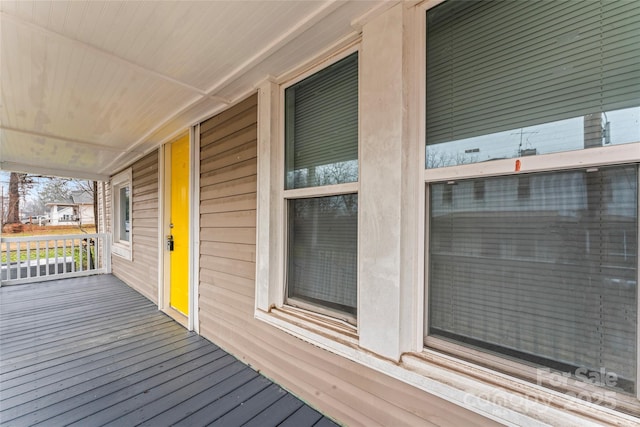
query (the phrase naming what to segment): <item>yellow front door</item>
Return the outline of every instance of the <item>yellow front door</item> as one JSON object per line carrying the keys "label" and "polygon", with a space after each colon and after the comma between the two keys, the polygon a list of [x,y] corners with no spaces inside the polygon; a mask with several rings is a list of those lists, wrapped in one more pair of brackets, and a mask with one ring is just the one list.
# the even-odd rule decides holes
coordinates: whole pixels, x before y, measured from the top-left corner
{"label": "yellow front door", "polygon": [[170,150],[171,156],[171,184],[170,232],[173,239],[173,249],[170,253],[170,306],[185,315],[189,313],[188,298],[188,280],[189,228],[189,135],[171,144]]}

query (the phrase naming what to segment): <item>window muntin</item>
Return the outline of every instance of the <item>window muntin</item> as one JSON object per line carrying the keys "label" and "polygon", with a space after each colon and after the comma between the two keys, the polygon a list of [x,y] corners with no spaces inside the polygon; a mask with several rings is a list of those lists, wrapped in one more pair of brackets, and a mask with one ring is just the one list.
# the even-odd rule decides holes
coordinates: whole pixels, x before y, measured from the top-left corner
{"label": "window muntin", "polygon": [[286,134],[285,177],[286,189],[302,188],[356,182],[358,178],[358,54],[354,53],[311,76],[285,89],[285,130]]}
{"label": "window muntin", "polygon": [[640,12],[632,2],[595,1],[586,3],[569,1],[533,2],[449,1],[427,11],[427,127],[426,167],[434,168],[499,159],[544,154],[640,141],[640,45]]}
{"label": "window muntin", "polygon": [[[636,377],[637,285],[638,275],[638,166],[622,166],[590,171],[583,170],[529,174],[530,198],[519,197],[519,176],[485,178],[485,204],[474,198],[474,180],[430,184],[429,314],[428,331],[431,335],[573,374],[579,369],[598,372],[602,369],[617,376],[615,388],[634,394]],[[442,203],[442,194],[448,186],[452,191],[452,203]]]}
{"label": "window muntin", "polygon": [[285,122],[285,187],[284,196],[287,201],[286,290],[286,303],[355,323],[357,307],[357,229],[358,133],[358,53],[355,52],[284,90]]}

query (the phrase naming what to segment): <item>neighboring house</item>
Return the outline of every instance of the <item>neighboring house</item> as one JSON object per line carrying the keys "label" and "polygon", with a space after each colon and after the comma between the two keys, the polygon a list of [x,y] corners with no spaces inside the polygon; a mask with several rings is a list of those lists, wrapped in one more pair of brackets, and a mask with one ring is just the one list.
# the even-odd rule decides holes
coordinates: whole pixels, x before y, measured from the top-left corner
{"label": "neighboring house", "polygon": [[93,204],[93,198],[91,194],[82,190],[72,191],[69,199],[47,203],[45,206],[49,209],[50,225],[91,225],[95,224]]}
{"label": "neighboring house", "polygon": [[[113,31],[108,16],[129,21],[140,11],[76,13],[108,33],[80,31],[68,35],[71,47],[87,32],[88,55],[99,55],[104,76],[111,66],[130,66],[133,94],[104,84],[92,134],[100,135],[112,128],[113,138],[99,139],[104,149],[72,173],[104,181],[99,186],[100,228],[112,234],[112,272],[190,330],[203,335],[344,425],[640,425],[640,346],[638,323],[638,200],[640,153],[640,10],[633,1],[426,1],[396,2],[327,2],[311,12],[303,2],[227,3],[229,10],[247,22],[235,29],[192,4],[163,4],[167,8],[195,8],[167,15],[161,25],[176,21],[176,38],[155,37],[159,27],[145,21]],[[276,37],[270,31],[300,10],[305,11]],[[89,146],[81,131],[64,139],[62,146],[79,140],[78,151]],[[226,31],[233,35],[217,55],[207,56]],[[155,81],[147,92],[136,84],[138,72]],[[139,108],[120,112],[119,92]],[[51,30],[57,41],[71,24],[65,23]],[[129,34],[133,42],[111,42],[113,34]],[[177,49],[164,54],[154,37]],[[193,16],[193,26],[174,17]],[[265,17],[268,8],[287,7]],[[136,37],[127,33],[148,25]]]}

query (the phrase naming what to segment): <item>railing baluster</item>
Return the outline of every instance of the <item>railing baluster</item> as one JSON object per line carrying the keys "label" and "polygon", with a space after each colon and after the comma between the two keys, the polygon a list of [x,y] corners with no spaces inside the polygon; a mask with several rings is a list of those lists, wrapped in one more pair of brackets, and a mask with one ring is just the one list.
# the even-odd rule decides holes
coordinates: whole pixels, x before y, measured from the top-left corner
{"label": "railing baluster", "polygon": [[59,267],[58,260],[58,253],[59,249],[58,248],[58,244],[59,240],[56,238],[54,241],[55,259],[55,266],[54,264],[55,270],[55,274],[59,274],[58,267]]}
{"label": "railing baluster", "polygon": [[70,239],[71,250],[70,251],[71,259],[71,263],[70,268],[71,266],[71,272],[76,271],[75,266],[75,246],[76,240],[74,239]]}
{"label": "railing baluster", "polygon": [[[5,268],[6,274],[6,279],[10,279],[10,271],[9,267],[10,265],[9,250],[8,250],[10,243],[9,243],[5,241],[2,243],[4,244],[5,260],[4,264],[1,265],[6,267]],[[2,247],[0,247],[0,254],[2,251]]]}
{"label": "railing baluster", "polygon": [[98,268],[98,257],[97,259],[98,253],[99,241],[97,237],[93,237],[91,241],[92,243],[90,246],[90,257],[91,265],[93,270],[97,270]]}
{"label": "railing baluster", "polygon": [[41,266],[40,263],[40,246],[41,242],[40,240],[36,240],[36,266],[36,277],[40,277]]}
{"label": "railing baluster", "polygon": [[26,242],[26,277],[29,278],[31,277],[31,255],[30,257],[31,252],[31,250],[30,252],[31,246],[30,242]]}
{"label": "railing baluster", "polygon": [[16,278],[19,279],[21,278],[21,244],[19,241],[17,245],[16,259],[17,263],[16,262],[17,268]]}
{"label": "railing baluster", "polygon": [[92,252],[93,242],[93,238],[87,238],[86,242],[87,254],[87,270],[93,270],[92,261]]}
{"label": "railing baluster", "polygon": [[7,274],[6,278],[8,279],[10,278],[9,273],[10,272],[9,267],[9,260],[10,262],[8,247],[9,249],[9,243],[5,241],[2,243],[4,244],[5,260],[5,261],[3,265],[6,266],[6,274]]}
{"label": "railing baluster", "polygon": [[102,268],[103,264],[101,259],[102,255],[102,247],[103,241],[104,240],[99,237],[95,237],[94,252],[94,268],[98,269]]}
{"label": "railing baluster", "polygon": [[46,267],[45,276],[48,276],[50,273],[49,261],[50,259],[49,242],[48,238],[45,242],[46,260]]}
{"label": "railing baluster", "polygon": [[[83,271],[83,264],[84,250],[88,245],[88,240],[86,239],[80,239],[79,242],[79,271]],[[86,267],[87,271],[89,267],[87,262],[87,269]]]}
{"label": "railing baluster", "polygon": [[62,272],[64,273],[68,273],[67,268],[67,239],[65,238],[63,239],[62,240]]}

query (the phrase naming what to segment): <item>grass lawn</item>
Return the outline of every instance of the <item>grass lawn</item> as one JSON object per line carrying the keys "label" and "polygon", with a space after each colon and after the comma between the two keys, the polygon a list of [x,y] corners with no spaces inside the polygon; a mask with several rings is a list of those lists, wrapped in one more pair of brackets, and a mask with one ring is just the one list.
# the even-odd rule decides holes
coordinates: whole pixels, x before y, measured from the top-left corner
{"label": "grass lawn", "polygon": [[22,231],[9,233],[2,233],[2,237],[24,237],[37,236],[54,235],[96,233],[96,229],[94,225],[84,226],[81,228],[78,226],[42,226],[26,224],[22,226]]}

